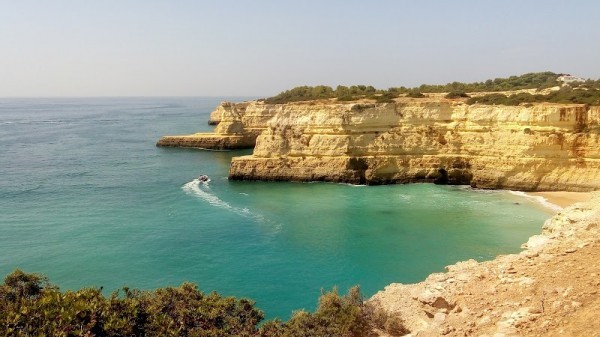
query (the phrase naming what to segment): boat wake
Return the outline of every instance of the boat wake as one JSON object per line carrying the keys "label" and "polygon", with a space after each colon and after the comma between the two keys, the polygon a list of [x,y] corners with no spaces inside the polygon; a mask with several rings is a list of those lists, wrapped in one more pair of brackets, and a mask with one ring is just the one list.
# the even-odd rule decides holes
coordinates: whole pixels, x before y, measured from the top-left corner
{"label": "boat wake", "polygon": [[228,210],[242,216],[256,220],[256,221],[265,222],[265,220],[263,216],[252,213],[248,208],[244,208],[236,207],[221,199],[212,192],[209,185],[210,180],[206,181],[200,181],[199,179],[195,179],[181,186],[185,193],[203,200],[213,206]]}
{"label": "boat wake", "polygon": [[235,208],[228,203],[222,200],[215,195],[210,192],[210,188],[207,182],[202,182],[198,179],[195,179],[182,186],[182,189],[188,194],[199,198],[205,201],[214,206],[227,209],[231,209]]}

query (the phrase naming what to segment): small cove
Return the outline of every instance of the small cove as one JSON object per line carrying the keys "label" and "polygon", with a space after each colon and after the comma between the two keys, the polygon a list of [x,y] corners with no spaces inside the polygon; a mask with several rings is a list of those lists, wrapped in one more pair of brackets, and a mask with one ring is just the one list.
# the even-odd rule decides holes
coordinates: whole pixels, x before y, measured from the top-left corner
{"label": "small cove", "polygon": [[[529,199],[503,191],[475,191],[463,186],[441,186],[426,184],[373,186],[315,183],[231,182],[226,179],[230,158],[250,151],[217,152],[182,149],[155,148],[154,144],[160,136],[212,130],[206,123],[209,113],[223,98],[64,98],[60,99],[0,99],[0,156],[2,160],[0,189],[0,271],[3,276],[16,268],[43,273],[65,290],[87,286],[102,286],[109,291],[124,286],[148,289],[191,281],[206,292],[214,290],[222,294],[253,298],[269,317],[287,318],[293,309],[313,310],[320,290],[338,286],[341,291],[359,283],[368,297],[391,282],[416,282],[452,263],[467,259],[488,260],[497,255],[516,252],[529,236],[540,233],[542,222],[554,212]],[[211,176],[209,184],[201,184],[193,179],[201,174]]]}

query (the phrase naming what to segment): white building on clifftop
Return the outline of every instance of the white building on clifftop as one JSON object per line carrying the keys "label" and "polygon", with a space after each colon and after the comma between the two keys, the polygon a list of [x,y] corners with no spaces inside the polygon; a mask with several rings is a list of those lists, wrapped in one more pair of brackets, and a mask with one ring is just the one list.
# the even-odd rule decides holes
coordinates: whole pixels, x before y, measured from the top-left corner
{"label": "white building on clifftop", "polygon": [[579,82],[584,82],[585,80],[585,79],[568,74],[563,75],[558,77],[558,81],[560,81],[566,84],[566,83]]}

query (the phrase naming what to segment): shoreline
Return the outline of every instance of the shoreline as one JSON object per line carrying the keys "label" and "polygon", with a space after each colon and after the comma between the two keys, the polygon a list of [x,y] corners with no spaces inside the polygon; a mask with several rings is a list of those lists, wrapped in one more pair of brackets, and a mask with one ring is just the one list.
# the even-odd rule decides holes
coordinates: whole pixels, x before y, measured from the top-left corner
{"label": "shoreline", "polygon": [[447,266],[445,272],[431,274],[423,281],[410,284],[392,283],[371,297],[368,301],[391,315],[402,318],[414,336],[574,336],[595,335],[600,325],[592,319],[597,316],[596,308],[600,305],[600,296],[598,292],[600,268],[596,262],[600,256],[600,191],[590,192],[513,192],[519,195],[565,207],[545,222],[540,234],[531,236],[519,253],[497,256],[492,260],[481,262],[473,260],[463,261]]}
{"label": "shoreline", "polygon": [[580,192],[558,191],[530,192],[508,190],[509,193],[525,198],[532,199],[546,208],[551,210],[555,213],[562,211],[563,209],[576,203],[589,201],[592,198],[593,192]]}
{"label": "shoreline", "polygon": [[524,195],[525,196],[537,199],[541,199],[541,203],[553,209],[560,210],[564,208],[572,205],[576,203],[581,202],[589,201],[592,197],[592,192],[578,192],[556,191],[550,192],[525,192]]}

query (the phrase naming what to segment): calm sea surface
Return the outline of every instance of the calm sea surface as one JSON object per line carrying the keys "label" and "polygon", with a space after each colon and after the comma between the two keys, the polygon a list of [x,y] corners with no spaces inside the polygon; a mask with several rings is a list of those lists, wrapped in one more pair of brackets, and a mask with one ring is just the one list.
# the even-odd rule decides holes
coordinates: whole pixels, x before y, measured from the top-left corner
{"label": "calm sea surface", "polygon": [[[109,291],[125,286],[148,289],[190,281],[198,284],[203,291],[253,298],[269,317],[288,318],[292,310],[303,308],[313,311],[320,291],[337,285],[343,291],[358,283],[368,297],[392,282],[416,282],[456,261],[472,258],[479,260],[491,259],[498,254],[516,252],[527,237],[539,232],[543,222],[552,212],[533,201],[503,191],[485,192],[465,188],[424,184],[369,187],[319,183],[228,182],[229,158],[251,151],[216,152],[154,147],[160,135],[209,131],[208,114],[222,100],[241,100],[237,98],[111,98],[0,99],[0,277],[4,276],[16,268],[45,274],[63,289],[74,289],[86,286],[102,286]],[[209,184],[199,184],[193,178],[205,173],[211,177]]]}

